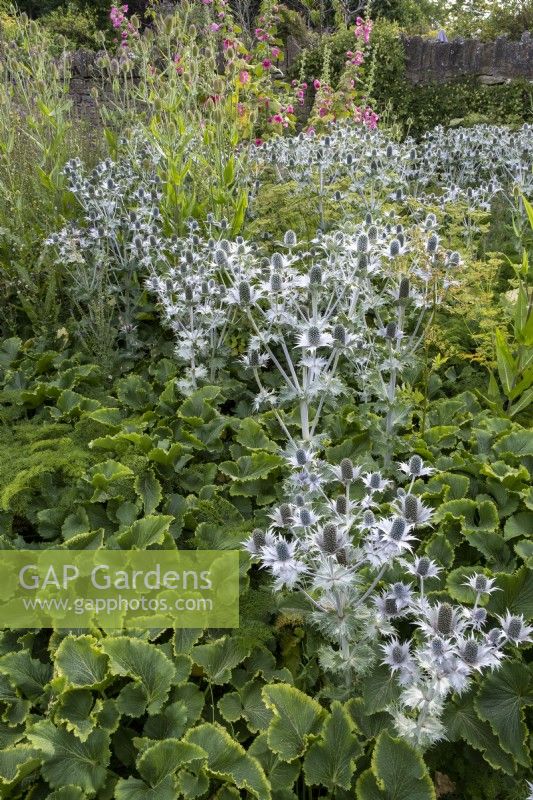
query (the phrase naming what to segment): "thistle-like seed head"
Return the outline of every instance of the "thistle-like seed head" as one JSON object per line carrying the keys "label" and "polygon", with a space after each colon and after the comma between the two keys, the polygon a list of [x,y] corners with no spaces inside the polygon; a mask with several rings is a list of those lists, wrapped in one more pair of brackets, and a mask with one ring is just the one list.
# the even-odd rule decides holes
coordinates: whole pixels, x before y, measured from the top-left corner
{"label": "thistle-like seed head", "polygon": [[257,350],[253,349],[248,352],[248,362],[250,367],[255,368],[259,367],[260,364],[259,353]]}
{"label": "thistle-like seed head", "polygon": [[397,331],[397,323],[394,321],[390,321],[386,326],[385,333],[386,337],[390,339],[394,339],[396,337]]}
{"label": "thistle-like seed head", "polygon": [[410,291],[410,282],[408,277],[405,276],[401,278],[399,286],[399,301],[405,301],[409,299]]}
{"label": "thistle-like seed head", "polygon": [[390,530],[390,536],[393,541],[400,541],[404,534],[407,526],[406,522],[403,518],[399,517],[395,517],[392,523]]}
{"label": "thistle-like seed head", "polygon": [[286,542],[282,540],[276,543],[276,553],[278,560],[282,561],[286,561],[290,559],[290,551],[288,546]]}
{"label": "thistle-like seed head", "polygon": [[292,522],[292,511],[291,507],[288,503],[284,503],[280,505],[279,510],[282,522],[284,526],[289,526]]}
{"label": "thistle-like seed head", "polygon": [[295,455],[296,461],[299,466],[304,466],[307,462],[307,454],[304,448],[298,448],[295,453]]}
{"label": "thistle-like seed head", "polygon": [[340,463],[340,470],[341,478],[343,482],[352,482],[354,479],[354,470],[352,461],[348,458],[343,458]]}
{"label": "thistle-like seed head", "polygon": [[518,617],[512,617],[509,622],[507,626],[507,633],[510,639],[517,639],[520,637],[522,630],[522,620]]}
{"label": "thistle-like seed head", "polygon": [[286,247],[290,248],[296,246],[297,240],[296,234],[293,230],[289,230],[285,233],[283,241]]}
{"label": "thistle-like seed head", "polygon": [[417,497],[411,494],[407,494],[404,499],[403,506],[405,519],[409,522],[416,522],[418,515],[418,504],[419,502]]}
{"label": "thistle-like seed head", "polygon": [[254,545],[257,550],[264,546],[266,542],[266,537],[265,532],[258,528],[253,530],[252,535]]}
{"label": "thistle-like seed head", "polygon": [[488,579],[483,575],[480,574],[476,576],[474,586],[475,584],[475,592],[482,593],[486,592],[488,584]]}
{"label": "thistle-like seed head", "polygon": [[420,456],[415,454],[410,458],[409,463],[409,468],[411,476],[419,476],[421,472],[423,466],[423,462]]}
{"label": "thistle-like seed head", "polygon": [[191,285],[187,285],[185,288],[185,300],[190,303],[193,299],[193,289]]}
{"label": "thistle-like seed head", "polygon": [[184,256],[185,256],[185,260],[188,265],[192,265],[194,262],[194,255],[192,251],[190,250],[186,250]]}
{"label": "thistle-like seed head", "polygon": [[367,234],[360,234],[357,239],[356,245],[356,249],[358,253],[365,253],[368,251],[369,243],[369,238]]}
{"label": "thistle-like seed head", "polygon": [[378,229],[376,225],[371,225],[368,229],[367,233],[369,240],[372,244],[376,244],[378,237]]}
{"label": "thistle-like seed head", "polygon": [[426,556],[422,556],[419,560],[417,566],[417,575],[422,578],[427,576],[429,570],[430,564],[430,559]]}
{"label": "thistle-like seed head", "polygon": [[389,143],[386,150],[386,154],[387,158],[391,158],[393,154],[393,148],[392,144]]}
{"label": "thistle-like seed head", "polygon": [[437,629],[439,633],[446,636],[452,634],[453,618],[453,610],[451,605],[445,602],[440,605],[437,617]]}
{"label": "thistle-like seed head", "polygon": [[365,510],[364,514],[363,515],[363,523],[366,527],[370,527],[374,525],[376,520],[375,521],[375,516],[373,512],[370,510]]}
{"label": "thistle-like seed head", "polygon": [[437,234],[431,234],[427,242],[427,253],[434,254],[437,250],[439,241]]}
{"label": "thistle-like seed head", "polygon": [[397,257],[400,253],[401,246],[399,241],[397,240],[399,239],[394,239],[390,244],[389,248],[389,252],[391,257]]}
{"label": "thistle-like seed head", "polygon": [[305,505],[305,498],[300,494],[299,494],[295,496],[294,501],[295,506],[300,507],[304,507]]}
{"label": "thistle-like seed head", "polygon": [[463,659],[467,664],[472,665],[476,664],[478,657],[479,646],[476,642],[472,640],[468,640],[464,646],[463,655]]}
{"label": "thistle-like seed head", "polygon": [[381,481],[381,477],[380,473],[374,473],[370,474],[369,482],[370,488],[374,489],[375,490],[379,489],[379,488]]}
{"label": "thistle-like seed head", "polygon": [[456,251],[454,251],[450,254],[449,259],[449,264],[453,266],[458,266],[460,262],[460,254]]}
{"label": "thistle-like seed head", "polygon": [[215,258],[216,264],[220,267],[226,267],[228,264],[228,260],[226,252],[221,248],[220,248],[215,251]]}
{"label": "thistle-like seed head", "polygon": [[348,510],[348,504],[347,499],[345,495],[339,495],[336,499],[335,503],[335,507],[338,514],[342,515],[346,515]]}
{"label": "thistle-like seed head", "polygon": [[334,326],[333,333],[333,339],[340,345],[345,347],[346,341],[346,330],[343,324],[338,323]]}
{"label": "thistle-like seed head", "polygon": [[251,293],[250,284],[246,281],[241,281],[238,288],[239,296],[239,301],[242,306],[246,306],[250,304],[251,300]]}
{"label": "thistle-like seed head", "polygon": [[384,605],[385,612],[389,615],[395,615],[398,610],[397,602],[395,598],[386,598]]}
{"label": "thistle-like seed head", "polygon": [[322,270],[320,266],[316,264],[311,267],[309,271],[309,282],[310,286],[320,286],[322,283]]}
{"label": "thistle-like seed head", "polygon": [[301,508],[299,512],[300,520],[301,525],[305,527],[311,525],[311,514],[307,508]]}
{"label": "thistle-like seed head", "polygon": [[273,270],[277,271],[281,271],[283,268],[283,257],[280,253],[276,252],[276,253],[272,254],[270,261]]}
{"label": "thistle-like seed head", "polygon": [[310,347],[319,347],[320,343],[321,334],[320,336],[320,330],[317,326],[311,325],[308,330],[308,341]]}
{"label": "thistle-like seed head", "polygon": [[324,527],[322,537],[323,535],[323,548],[326,553],[335,553],[337,549],[337,526],[333,523],[327,523]]}
{"label": "thistle-like seed head", "polygon": [[278,293],[282,291],[282,279],[280,273],[272,273],[270,280],[270,288],[273,293]]}
{"label": "thistle-like seed head", "polygon": [[403,663],[405,659],[404,654],[402,648],[398,645],[394,645],[391,651],[391,656],[393,663],[399,665]]}

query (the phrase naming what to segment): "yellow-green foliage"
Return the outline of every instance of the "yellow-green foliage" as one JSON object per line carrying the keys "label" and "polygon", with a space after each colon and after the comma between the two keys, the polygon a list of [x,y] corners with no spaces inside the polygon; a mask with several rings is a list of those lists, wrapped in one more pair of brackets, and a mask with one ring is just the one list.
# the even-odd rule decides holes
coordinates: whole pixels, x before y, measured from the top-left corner
{"label": "yellow-green foliage", "polygon": [[4,511],[9,511],[26,516],[33,497],[42,491],[42,481],[48,479],[51,488],[73,484],[81,477],[94,457],[88,449],[83,449],[75,443],[71,435],[71,426],[59,424],[47,425],[34,425],[30,423],[21,423],[0,431],[0,508]]}

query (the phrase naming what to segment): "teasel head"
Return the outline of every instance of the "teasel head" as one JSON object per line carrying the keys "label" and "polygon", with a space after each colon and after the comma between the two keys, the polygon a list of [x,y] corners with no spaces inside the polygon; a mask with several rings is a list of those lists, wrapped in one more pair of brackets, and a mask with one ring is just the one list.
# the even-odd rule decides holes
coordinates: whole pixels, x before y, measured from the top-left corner
{"label": "teasel head", "polygon": [[337,496],[335,503],[335,509],[338,514],[344,517],[348,512],[348,501],[346,495],[342,494]]}
{"label": "teasel head", "polygon": [[308,508],[300,508],[298,512],[299,514],[300,525],[304,527],[309,527],[312,523],[312,516]]}
{"label": "teasel head", "polygon": [[390,244],[389,247],[389,251],[390,257],[396,258],[395,257],[399,256],[401,248],[400,241],[399,243],[398,239],[393,239]]}
{"label": "teasel head", "polygon": [[256,550],[259,552],[261,548],[266,544],[266,535],[264,531],[258,528],[253,530],[252,535],[253,542]]}
{"label": "teasel head", "polygon": [[407,521],[412,523],[416,522],[418,516],[419,502],[416,496],[411,494],[407,494],[404,499],[403,503],[403,507],[404,515]]}
{"label": "teasel head", "polygon": [[436,626],[439,633],[445,636],[450,636],[453,632],[454,615],[452,606],[448,603],[445,602],[440,604],[437,616],[437,624]]}
{"label": "teasel head", "polygon": [[357,262],[357,269],[359,273],[363,275],[366,273],[368,266],[368,256],[365,252],[358,255]]}
{"label": "teasel head", "polygon": [[324,527],[322,533],[322,548],[325,553],[334,555],[338,548],[337,527],[334,523],[327,523]]}
{"label": "teasel head", "polygon": [[396,542],[401,541],[406,531],[407,527],[406,520],[398,516],[393,519],[390,529],[390,538]]}
{"label": "teasel head", "polygon": [[248,353],[248,361],[249,367],[253,369],[257,369],[260,365],[260,352],[256,349],[251,349]]}
{"label": "teasel head", "polygon": [[427,252],[430,254],[435,254],[438,248],[439,242],[439,237],[434,233],[430,235],[430,236],[427,242]]}
{"label": "teasel head", "polygon": [[250,305],[251,301],[251,289],[250,284],[246,281],[241,281],[238,288],[239,300],[241,307],[245,307]]}
{"label": "teasel head", "polygon": [[346,331],[345,326],[338,322],[333,329],[332,335],[335,343],[341,347],[344,347],[346,344]]}
{"label": "teasel head", "polygon": [[376,522],[375,514],[369,509],[364,511],[362,519],[362,523],[365,528],[370,528],[374,526]]}
{"label": "teasel head", "polygon": [[319,347],[321,342],[321,335],[320,330],[316,325],[311,325],[308,329],[307,335],[309,346],[311,348],[315,347]]}
{"label": "teasel head", "polygon": [[228,266],[228,260],[226,252],[221,247],[215,251],[215,260],[218,267],[224,268]]}
{"label": "teasel head", "polygon": [[343,458],[340,463],[340,473],[341,479],[343,483],[348,484],[353,482],[355,478],[355,473],[353,463],[350,458]]}
{"label": "teasel head", "polygon": [[296,233],[292,230],[288,230],[284,235],[283,244],[288,248],[296,247],[297,241]]}
{"label": "teasel head", "polygon": [[369,240],[370,244],[376,244],[376,243],[378,239],[378,229],[376,225],[373,224],[369,226],[367,233]]}
{"label": "teasel head", "polygon": [[403,276],[400,280],[398,294],[398,298],[399,304],[403,306],[407,304],[410,296],[410,282],[408,276]]}
{"label": "teasel head", "polygon": [[419,577],[423,578],[427,577],[429,571],[431,566],[431,562],[430,558],[426,556],[423,556],[418,559],[416,566],[416,573]]}
{"label": "teasel head", "polygon": [[385,330],[385,335],[387,339],[393,340],[397,335],[398,331],[398,327],[396,321],[391,321],[386,324]]}
{"label": "teasel head", "polygon": [[289,527],[293,522],[292,509],[289,503],[282,503],[279,508],[280,517],[282,522],[285,527]]}
{"label": "teasel head", "polygon": [[319,264],[314,264],[310,269],[308,274],[310,287],[315,287],[321,286],[322,282],[322,269]]}
{"label": "teasel head", "polygon": [[276,272],[271,274],[270,281],[270,289],[272,293],[278,293],[282,291],[282,278],[280,274]]}
{"label": "teasel head", "polygon": [[367,234],[362,233],[358,236],[356,244],[356,249],[358,253],[362,253],[367,254],[369,247],[369,238]]}

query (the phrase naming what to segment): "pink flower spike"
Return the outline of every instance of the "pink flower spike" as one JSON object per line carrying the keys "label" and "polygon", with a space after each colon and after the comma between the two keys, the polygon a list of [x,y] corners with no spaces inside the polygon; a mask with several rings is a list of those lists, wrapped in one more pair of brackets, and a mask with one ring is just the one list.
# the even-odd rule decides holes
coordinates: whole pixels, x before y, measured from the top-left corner
{"label": "pink flower spike", "polygon": [[218,24],[213,22],[213,23],[210,24],[210,31],[213,32],[217,32],[220,28],[221,26]]}
{"label": "pink flower spike", "polygon": [[321,85],[320,80],[316,79],[313,82],[313,86],[315,90],[316,90],[320,89]]}
{"label": "pink flower spike", "polygon": [[248,71],[242,69],[239,73],[239,82],[244,85],[250,82],[250,75]]}
{"label": "pink flower spike", "polygon": [[266,57],[262,62],[262,66],[266,69],[268,69],[272,66],[272,62],[268,59]]}

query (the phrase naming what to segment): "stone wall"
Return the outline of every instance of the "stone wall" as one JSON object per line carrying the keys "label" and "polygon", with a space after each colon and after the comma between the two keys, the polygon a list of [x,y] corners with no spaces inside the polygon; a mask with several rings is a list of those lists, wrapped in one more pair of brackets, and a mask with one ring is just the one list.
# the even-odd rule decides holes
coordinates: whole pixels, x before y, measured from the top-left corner
{"label": "stone wall", "polygon": [[[481,82],[489,84],[504,83],[513,79],[521,78],[533,81],[533,36],[525,32],[520,41],[511,41],[502,36],[492,42],[480,42],[476,40],[458,39],[448,42],[440,42],[420,37],[403,37],[403,43],[405,48],[407,77],[414,84],[443,83],[462,77],[477,77]],[[71,96],[80,112],[91,115],[95,112],[95,104],[90,91],[94,83],[94,66],[99,54],[81,50],[72,54]],[[301,49],[297,41],[288,41],[286,69],[289,62],[297,58]]]}
{"label": "stone wall", "polygon": [[403,39],[406,55],[406,66],[408,79],[414,84],[443,83],[461,77],[476,77],[486,84],[504,83],[516,78],[523,78],[533,81],[533,36],[525,31],[520,41],[511,41],[506,36],[502,36],[491,42],[482,42],[472,39],[457,39],[447,42],[442,42],[417,36]]}

